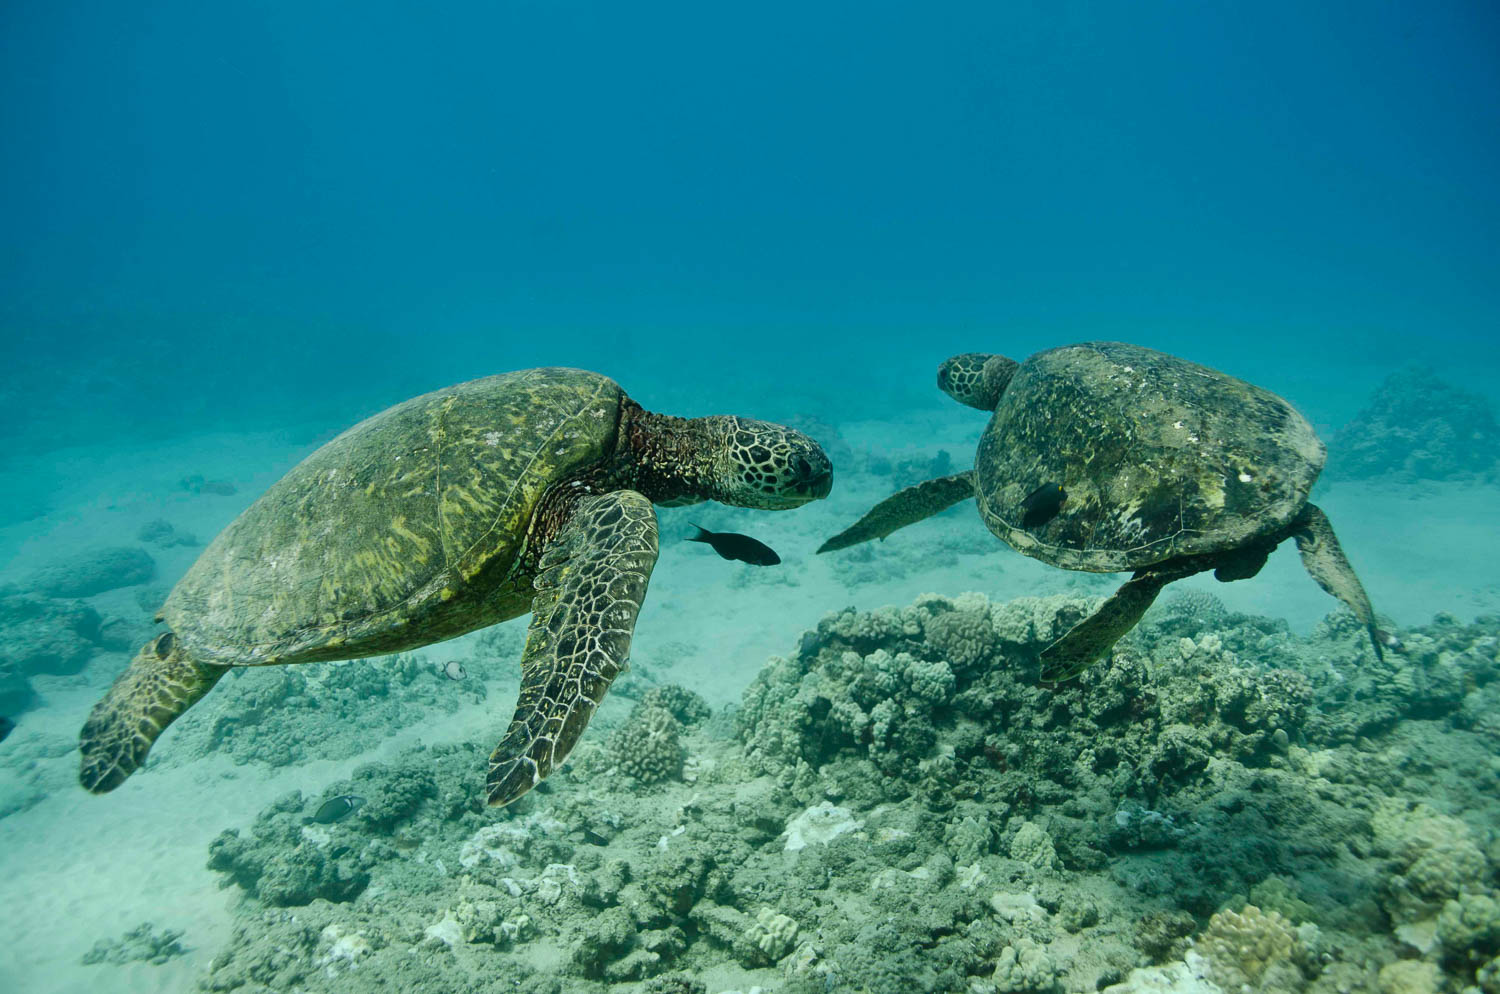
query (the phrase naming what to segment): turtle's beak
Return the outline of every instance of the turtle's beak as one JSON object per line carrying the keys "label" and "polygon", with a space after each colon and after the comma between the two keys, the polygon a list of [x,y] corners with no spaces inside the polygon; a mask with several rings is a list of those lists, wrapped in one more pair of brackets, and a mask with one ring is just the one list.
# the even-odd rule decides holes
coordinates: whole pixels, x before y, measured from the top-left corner
{"label": "turtle's beak", "polygon": [[801,455],[796,457],[793,465],[795,485],[798,492],[805,495],[811,500],[826,498],[831,491],[833,477],[831,463],[819,451],[814,459]]}

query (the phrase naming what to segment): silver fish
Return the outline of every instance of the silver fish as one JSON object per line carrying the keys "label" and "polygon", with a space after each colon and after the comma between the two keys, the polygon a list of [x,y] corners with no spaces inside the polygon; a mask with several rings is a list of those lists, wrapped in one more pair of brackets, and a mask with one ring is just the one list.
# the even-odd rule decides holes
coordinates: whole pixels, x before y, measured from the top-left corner
{"label": "silver fish", "polygon": [[456,681],[463,681],[467,676],[467,672],[461,663],[454,661],[448,661],[443,668],[443,673],[448,679]]}

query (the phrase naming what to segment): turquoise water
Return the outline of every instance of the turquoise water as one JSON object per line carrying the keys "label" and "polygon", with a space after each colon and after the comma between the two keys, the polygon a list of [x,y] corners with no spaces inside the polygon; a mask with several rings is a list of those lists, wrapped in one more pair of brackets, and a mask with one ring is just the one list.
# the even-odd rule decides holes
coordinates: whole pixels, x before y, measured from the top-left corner
{"label": "turquoise water", "polygon": [[[1500,14],[1490,4],[6,5],[0,34],[0,985],[19,990],[348,989],[404,982],[415,990],[1499,990]],[[660,555],[635,631],[631,671],[605,700],[568,768],[515,808],[472,807],[518,691],[525,616],[488,631],[366,663],[232,673],[167,734],[149,766],[101,799],[76,787],[77,733],[91,707],[148,638],[153,612],[212,538],[290,469],[349,425],[432,389],[512,370],[568,365],[609,375],[649,411],[776,420],[808,432],[834,464],[828,499],[780,514],[724,506],[659,509]],[[1017,360],[1065,343],[1129,341],[1225,371],[1286,397],[1330,447],[1314,498],[1326,510],[1383,623],[1408,644],[1384,663],[1360,645],[1286,544],[1253,581],[1177,584],[1085,687],[1046,689],[1026,674],[1056,620],[1124,578],[1061,571],[997,541],[967,503],[877,544],[818,556],[819,544],[904,485],[968,468],[987,418],[935,389],[937,364],[955,352],[1000,352]],[[1233,973],[1213,953],[1235,927],[1284,938],[1276,969]],[[779,566],[737,563],[689,541],[694,523],[751,536],[777,550]],[[255,883],[273,856],[340,848],[367,855],[288,872],[302,882],[279,892]],[[648,692],[677,684],[702,697],[705,719],[675,697],[677,727],[641,710]],[[295,820],[343,794],[367,797],[347,818],[311,832]],[[298,948],[302,973],[243,966],[276,942]],[[660,778],[632,743],[682,737]],[[313,932],[276,935],[264,915],[302,907]],[[988,618],[972,651],[935,617]],[[858,827],[788,850],[792,824]],[[1230,685],[1287,706],[1250,719]],[[1221,962],[1198,980],[1130,974]],[[355,894],[296,876],[368,875]],[[1247,902],[1288,922],[1286,935],[1244,918]],[[1244,845],[1217,873],[1215,831]],[[908,614],[904,635],[871,613],[889,604]],[[688,898],[656,880],[704,877]],[[1101,686],[1146,703],[1111,711]]]}

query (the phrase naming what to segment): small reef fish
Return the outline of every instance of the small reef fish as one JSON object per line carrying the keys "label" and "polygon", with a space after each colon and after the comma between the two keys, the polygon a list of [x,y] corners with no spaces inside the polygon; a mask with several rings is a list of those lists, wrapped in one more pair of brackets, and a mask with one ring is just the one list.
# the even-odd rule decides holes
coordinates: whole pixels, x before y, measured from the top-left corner
{"label": "small reef fish", "polygon": [[736,560],[759,566],[778,565],[781,561],[777,553],[766,545],[751,537],[735,533],[715,533],[693,524],[699,533],[688,540],[709,544],[719,556],[727,560]]}
{"label": "small reef fish", "polygon": [[9,719],[4,717],[0,717],[0,741],[3,741],[11,732],[15,727],[14,722]]}
{"label": "small reef fish", "polygon": [[1068,495],[1060,483],[1045,483],[1030,494],[1021,502],[1022,517],[1021,524],[1023,528],[1031,529],[1045,524],[1058,515]]}
{"label": "small reef fish", "polygon": [[444,676],[453,681],[461,681],[467,678],[467,672],[464,666],[460,663],[456,661],[449,661],[444,666],[442,670]]}
{"label": "small reef fish", "polygon": [[340,795],[329,800],[322,804],[313,817],[313,822],[320,824],[331,824],[341,820],[351,814],[365,803],[365,799],[356,795]]}

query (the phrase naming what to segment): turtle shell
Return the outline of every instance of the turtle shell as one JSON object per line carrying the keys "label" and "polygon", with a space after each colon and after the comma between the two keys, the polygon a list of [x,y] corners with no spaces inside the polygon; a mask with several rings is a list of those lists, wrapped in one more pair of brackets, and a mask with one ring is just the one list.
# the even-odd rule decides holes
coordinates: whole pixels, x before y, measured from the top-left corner
{"label": "turtle shell", "polygon": [[304,662],[398,651],[458,635],[529,611],[532,578],[519,575],[529,524],[541,497],[554,482],[587,469],[613,451],[624,393],[612,379],[582,370],[551,368],[516,372],[467,382],[409,400],[354,426],[308,456],[220,533],[171,592],[162,615],[196,660],[226,665]]}
{"label": "turtle shell", "polygon": [[[1039,352],[1019,366],[979,443],[976,459],[976,490],[981,517],[993,533],[1022,553],[1063,568],[1105,572],[1136,569],[1179,556],[1227,551],[1284,528],[1302,508],[1324,463],[1325,450],[1309,423],[1282,398],[1244,381],[1167,354],[1122,343],[1087,343]],[[1048,484],[1060,484],[1067,496],[1055,517],[1023,528],[1023,501]]]}

